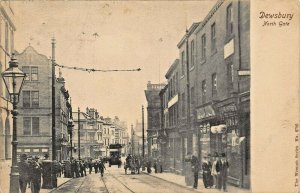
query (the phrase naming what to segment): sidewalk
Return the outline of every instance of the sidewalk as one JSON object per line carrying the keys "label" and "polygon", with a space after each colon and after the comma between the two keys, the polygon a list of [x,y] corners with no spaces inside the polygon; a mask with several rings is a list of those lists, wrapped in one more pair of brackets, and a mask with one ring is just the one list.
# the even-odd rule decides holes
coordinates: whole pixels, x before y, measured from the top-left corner
{"label": "sidewalk", "polygon": [[[56,189],[70,180],[72,180],[72,178],[68,178],[58,177],[57,180],[57,188],[49,189],[42,189],[41,188],[40,193],[49,193]],[[29,188],[27,188],[26,192],[31,192],[31,189]]]}
{"label": "sidewalk", "polygon": [[[147,172],[143,171],[142,172],[144,173],[160,179],[176,184],[181,186],[188,187],[192,189],[192,186],[186,186],[185,181],[185,177],[180,175],[177,175],[173,173],[165,173],[167,172],[161,173],[155,173],[153,172],[149,174]],[[220,191],[216,189],[205,189],[202,178],[200,178],[198,182],[198,189],[194,190],[197,192],[206,193],[211,193],[222,192],[222,190]],[[251,191],[247,189],[244,189],[229,185],[227,185],[227,189],[229,193],[250,193]]]}

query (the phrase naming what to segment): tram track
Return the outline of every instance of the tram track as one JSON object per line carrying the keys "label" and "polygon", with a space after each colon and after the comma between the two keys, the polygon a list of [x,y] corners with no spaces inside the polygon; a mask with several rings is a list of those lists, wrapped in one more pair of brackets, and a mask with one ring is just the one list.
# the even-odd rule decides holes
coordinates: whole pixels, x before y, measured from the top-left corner
{"label": "tram track", "polygon": [[[132,193],[137,193],[135,192],[131,189],[125,184],[114,175],[108,171],[106,174],[106,175],[111,177],[115,179],[117,181],[124,187],[129,191]],[[106,189],[108,193],[115,193],[113,192],[108,189],[106,181],[105,182],[104,177],[100,177],[102,181],[103,182]]]}

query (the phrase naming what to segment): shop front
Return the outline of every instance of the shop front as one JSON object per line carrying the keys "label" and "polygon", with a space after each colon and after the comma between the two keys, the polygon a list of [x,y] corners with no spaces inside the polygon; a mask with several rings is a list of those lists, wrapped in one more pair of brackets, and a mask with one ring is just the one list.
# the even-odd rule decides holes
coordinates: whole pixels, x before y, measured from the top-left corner
{"label": "shop front", "polygon": [[212,144],[212,140],[214,136],[211,132],[211,126],[213,126],[217,124],[218,120],[216,112],[212,104],[208,104],[208,105],[200,107],[196,109],[196,121],[195,126],[198,130],[199,149],[198,151],[201,164],[202,164],[202,162],[203,158],[209,154],[213,154],[216,150],[211,148],[215,146],[213,146]]}
{"label": "shop front", "polygon": [[243,150],[244,152],[243,146],[245,137],[241,136],[240,121],[240,113],[238,107],[236,98],[231,98],[216,104],[218,110],[219,118],[220,123],[222,123],[224,129],[219,129],[216,133],[220,135],[218,140],[216,140],[216,144],[217,143],[221,142],[221,151],[225,153],[230,165],[229,171],[228,182],[234,185],[241,187],[243,178]]}
{"label": "shop front", "polygon": [[250,152],[249,147],[250,139],[250,125],[249,112],[246,110],[241,110],[241,108],[238,104],[237,98],[229,98],[229,99],[197,108],[196,111],[197,118],[196,125],[199,130],[199,144],[200,160],[202,161],[204,156],[210,154],[212,155],[225,153],[230,165],[229,171],[228,182],[239,187],[248,187],[250,167]]}

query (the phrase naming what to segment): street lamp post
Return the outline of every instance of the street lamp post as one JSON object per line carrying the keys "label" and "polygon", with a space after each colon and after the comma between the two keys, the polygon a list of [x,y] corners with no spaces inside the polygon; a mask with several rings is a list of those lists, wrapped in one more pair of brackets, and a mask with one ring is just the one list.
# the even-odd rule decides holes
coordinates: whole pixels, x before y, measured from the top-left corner
{"label": "street lamp post", "polygon": [[12,163],[10,177],[10,193],[19,193],[19,170],[17,164],[17,143],[18,145],[17,136],[17,114],[18,116],[17,108],[17,104],[19,100],[20,91],[21,91],[25,76],[26,76],[18,67],[18,63],[15,57],[14,52],[11,57],[11,59],[9,63],[9,68],[5,70],[2,74],[2,77],[4,81],[6,87],[10,96],[10,101],[12,101],[13,105],[13,109],[11,112],[13,120],[13,128],[12,149]]}

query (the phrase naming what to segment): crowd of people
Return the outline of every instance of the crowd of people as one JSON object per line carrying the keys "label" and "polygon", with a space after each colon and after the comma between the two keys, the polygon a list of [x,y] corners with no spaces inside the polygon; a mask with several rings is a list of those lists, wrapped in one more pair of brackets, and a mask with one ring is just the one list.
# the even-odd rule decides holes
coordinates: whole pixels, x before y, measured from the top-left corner
{"label": "crowd of people", "polygon": [[[190,162],[191,169],[187,169],[186,173],[191,175],[194,179],[186,178],[186,182],[192,183],[195,190],[198,186],[198,176],[201,169],[202,169],[203,179],[204,188],[213,188],[225,191],[227,191],[227,183],[229,163],[226,158],[225,153],[220,154],[216,153],[213,155],[207,154],[202,161],[202,165],[200,165],[200,161],[196,155],[192,155],[191,157],[189,153],[185,161]],[[49,156],[47,154],[42,158],[35,156],[27,156],[26,154],[22,154],[18,163],[19,171],[19,182],[21,193],[26,193],[27,186],[31,188],[31,193],[39,193],[42,186],[41,185],[42,179],[44,186],[44,182],[49,175],[49,166],[45,168],[43,160],[48,160]],[[51,173],[55,175],[55,177],[62,177],[62,175],[67,178],[77,178],[87,176],[87,168],[90,175],[92,172],[99,173],[103,178],[105,167],[103,158],[98,159],[80,160],[71,158],[73,159],[62,162],[54,162],[51,168]],[[155,173],[163,173],[163,162],[160,157],[156,158],[151,158],[132,155],[129,154],[126,158],[126,161],[124,165],[125,173],[128,166],[129,170],[137,169],[138,174],[140,169],[145,170],[149,173],[151,173],[153,167]]]}
{"label": "crowd of people", "polygon": [[143,158],[144,157],[128,154],[127,158],[126,156],[126,161],[124,167],[125,169],[125,171],[130,164],[132,169],[133,165],[137,165],[133,167],[135,167],[142,168],[143,172],[146,168],[147,172],[147,173],[151,173],[152,171],[151,167],[152,168],[153,168],[155,173],[162,173],[163,171],[163,162],[161,158],[160,157],[156,158],[151,158],[147,157]]}
{"label": "crowd of people", "polygon": [[200,167],[200,162],[197,156],[193,155],[192,155],[190,160],[191,164],[192,171],[194,179],[194,181],[193,186],[196,190],[198,186],[198,176],[200,169],[202,169],[203,177],[203,183],[205,188],[212,188],[219,189],[219,190],[223,189],[224,192],[227,192],[227,183],[228,173],[229,163],[226,157],[225,153],[220,154],[216,153],[212,155],[209,154],[205,156],[202,162],[202,164]]}
{"label": "crowd of people", "polygon": [[[62,161],[58,161],[50,162],[49,157],[46,153],[42,159],[38,156],[27,156],[26,154],[22,154],[18,163],[19,173],[19,185],[21,193],[26,193],[27,187],[31,189],[31,193],[39,193],[41,188],[47,188],[46,182],[50,180],[53,176],[58,177],[73,178],[77,178],[86,176],[87,174],[86,170],[89,169],[89,173],[90,175],[94,169],[94,173],[99,173],[103,177],[104,172],[105,168],[103,159],[95,160],[91,159],[87,161],[75,159],[67,160],[63,162]],[[52,165],[46,164],[48,160]],[[43,186],[41,185],[43,181]]]}

